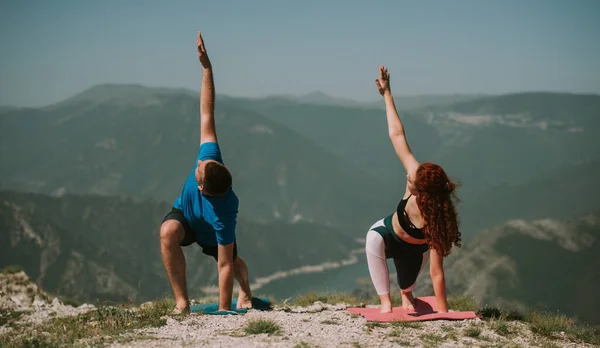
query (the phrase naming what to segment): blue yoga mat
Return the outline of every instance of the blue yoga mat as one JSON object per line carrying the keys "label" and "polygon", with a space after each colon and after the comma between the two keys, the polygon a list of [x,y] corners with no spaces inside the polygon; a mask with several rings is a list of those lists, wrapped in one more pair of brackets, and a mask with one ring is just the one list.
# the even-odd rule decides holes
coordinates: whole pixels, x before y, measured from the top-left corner
{"label": "blue yoga mat", "polygon": [[[202,304],[192,305],[190,309],[192,313],[199,313],[217,315],[232,315],[243,314],[247,313],[247,309],[236,309],[237,303],[237,298],[233,298],[230,311],[218,311],[219,304],[216,302],[206,304]],[[271,304],[269,298],[257,298],[253,297],[252,300],[253,309],[258,310],[266,310],[271,309]]]}

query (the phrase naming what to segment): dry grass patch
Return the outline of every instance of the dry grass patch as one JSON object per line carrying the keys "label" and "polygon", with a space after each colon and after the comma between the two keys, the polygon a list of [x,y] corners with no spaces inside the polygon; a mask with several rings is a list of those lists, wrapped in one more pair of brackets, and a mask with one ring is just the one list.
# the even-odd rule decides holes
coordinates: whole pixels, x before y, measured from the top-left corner
{"label": "dry grass patch", "polygon": [[280,333],[282,330],[280,325],[274,321],[270,319],[250,319],[247,323],[244,329],[244,333],[252,335],[261,334],[265,334],[272,335]]}
{"label": "dry grass patch", "polygon": [[141,309],[136,308],[108,306],[101,306],[90,312],[70,317],[54,318],[36,327],[23,327],[19,335],[12,335],[4,337],[0,337],[0,341],[4,342],[4,347],[40,347],[73,345],[81,340],[85,340],[91,344],[109,343],[117,336],[138,329],[149,327],[158,327],[166,324],[166,320],[161,318],[170,312],[174,306],[174,301],[170,299],[164,299],[155,302],[151,305]]}

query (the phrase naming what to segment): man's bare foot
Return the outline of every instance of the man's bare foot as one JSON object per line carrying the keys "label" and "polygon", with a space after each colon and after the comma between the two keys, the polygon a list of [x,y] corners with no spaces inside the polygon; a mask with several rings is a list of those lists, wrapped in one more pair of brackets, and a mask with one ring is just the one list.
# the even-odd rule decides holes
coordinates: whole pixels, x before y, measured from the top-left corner
{"label": "man's bare foot", "polygon": [[242,309],[246,308],[247,309],[251,309],[252,307],[252,302],[250,298],[243,296],[245,297],[238,297],[237,306],[236,304],[236,309]]}
{"label": "man's bare foot", "polygon": [[175,307],[171,313],[171,315],[183,315],[190,314],[190,309],[189,305],[184,305],[186,306],[175,306]]}
{"label": "man's bare foot", "polygon": [[401,292],[402,298],[402,307],[407,310],[414,310],[414,298],[412,292],[412,291],[408,292]]}

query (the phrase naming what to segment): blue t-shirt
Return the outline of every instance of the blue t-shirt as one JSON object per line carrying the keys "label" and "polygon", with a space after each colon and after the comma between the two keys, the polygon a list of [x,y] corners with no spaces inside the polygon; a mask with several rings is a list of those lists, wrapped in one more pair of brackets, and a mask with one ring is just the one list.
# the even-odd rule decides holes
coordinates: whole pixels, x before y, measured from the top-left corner
{"label": "blue t-shirt", "polygon": [[195,175],[198,160],[214,160],[223,164],[219,147],[217,143],[213,142],[206,142],[200,146],[199,153],[197,157],[196,163],[185,183],[181,195],[174,201],[174,208],[180,209],[195,233],[197,242],[203,245],[211,246],[232,244],[235,240],[235,232],[239,205],[239,201],[232,188],[225,196],[219,197],[204,196],[199,190]]}

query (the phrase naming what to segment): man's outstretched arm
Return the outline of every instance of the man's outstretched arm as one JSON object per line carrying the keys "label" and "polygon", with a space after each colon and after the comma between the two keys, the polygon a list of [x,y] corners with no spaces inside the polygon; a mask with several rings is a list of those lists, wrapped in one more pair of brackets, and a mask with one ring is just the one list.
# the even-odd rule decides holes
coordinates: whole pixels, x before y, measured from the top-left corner
{"label": "man's outstretched arm", "polygon": [[234,269],[234,262],[233,258],[234,250],[234,244],[232,243],[224,246],[219,244],[218,247],[218,268],[219,290],[219,311],[230,311],[233,291]]}
{"label": "man's outstretched arm", "polygon": [[200,32],[198,32],[197,43],[198,57],[203,69],[202,80],[202,85],[200,95],[200,143],[201,145],[206,142],[217,142],[216,134],[216,130],[214,118],[215,90],[213,76],[212,66],[206,51],[203,39]]}

